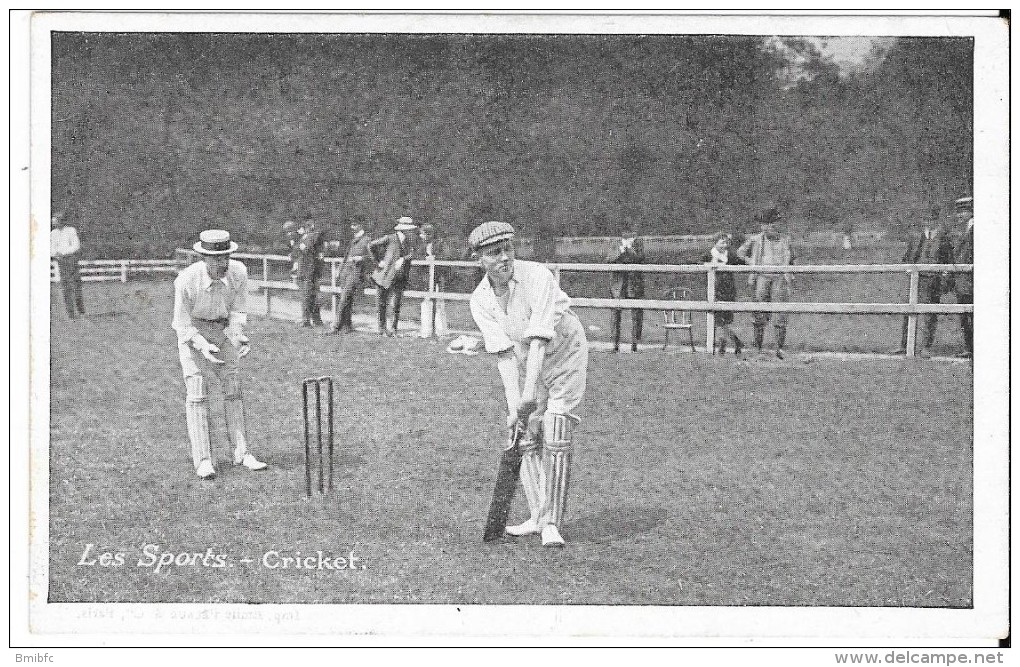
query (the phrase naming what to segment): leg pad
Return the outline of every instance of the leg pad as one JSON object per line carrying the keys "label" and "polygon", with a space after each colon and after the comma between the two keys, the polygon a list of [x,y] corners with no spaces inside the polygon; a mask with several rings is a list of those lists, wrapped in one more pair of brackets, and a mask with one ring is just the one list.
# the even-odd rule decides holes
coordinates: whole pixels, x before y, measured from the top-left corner
{"label": "leg pad", "polygon": [[561,525],[566,508],[569,485],[573,445],[572,431],[574,423],[572,419],[565,415],[547,413],[544,420],[545,434],[545,445],[543,453],[544,493],[543,511],[539,521],[541,525]]}

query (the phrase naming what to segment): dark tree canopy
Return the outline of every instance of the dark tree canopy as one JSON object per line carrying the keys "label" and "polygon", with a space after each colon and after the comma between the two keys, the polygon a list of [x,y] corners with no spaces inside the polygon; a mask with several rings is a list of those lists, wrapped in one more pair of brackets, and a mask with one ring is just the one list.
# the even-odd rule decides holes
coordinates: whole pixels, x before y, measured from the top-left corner
{"label": "dark tree canopy", "polygon": [[[501,218],[545,242],[558,235],[614,234],[633,223],[648,233],[704,233],[723,228],[745,232],[755,211],[778,202],[786,205],[795,230],[863,228],[898,230],[930,206],[971,191],[973,43],[965,39],[898,39],[872,68],[845,75],[806,41],[787,39],[782,51],[769,38],[750,36],[317,35],[56,33],[53,37],[53,203],[78,224],[90,256],[162,255],[191,242],[201,228],[223,225],[252,245],[276,245],[284,218],[310,215],[338,228],[358,215],[379,231],[407,213],[457,239],[483,219]],[[798,56],[801,78],[791,79],[791,52]]]}

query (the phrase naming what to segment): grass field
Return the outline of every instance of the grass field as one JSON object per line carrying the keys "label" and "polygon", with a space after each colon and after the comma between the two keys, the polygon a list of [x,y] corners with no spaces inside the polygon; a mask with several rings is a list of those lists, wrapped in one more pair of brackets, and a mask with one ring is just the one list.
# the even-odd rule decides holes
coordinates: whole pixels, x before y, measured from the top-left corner
{"label": "grass field", "polygon": [[[49,601],[631,604],[674,605],[834,605],[968,607],[972,604],[972,376],[969,364],[892,360],[743,361],[670,351],[620,355],[593,352],[562,551],[543,550],[534,538],[486,545],[479,540],[501,443],[501,392],[492,359],[445,354],[438,342],[360,334],[336,340],[282,321],[253,318],[249,328],[255,348],[244,369],[250,441],[272,467],[259,474],[232,467],[222,428],[214,434],[219,476],[212,484],[196,479],[188,452],[180,371],[170,319],[172,288],[169,282],[85,286],[93,317],[68,322],[55,290],[52,308]],[[303,376],[331,374],[344,386],[338,397],[339,460],[335,495],[304,500],[299,385]],[[272,569],[259,565],[265,552],[314,554],[318,550],[345,557],[353,550],[364,569],[333,571]],[[172,566],[157,573],[145,563],[148,553],[223,553],[230,567]],[[101,552],[123,553],[123,565],[101,566]],[[523,515],[520,496],[512,520]]]}

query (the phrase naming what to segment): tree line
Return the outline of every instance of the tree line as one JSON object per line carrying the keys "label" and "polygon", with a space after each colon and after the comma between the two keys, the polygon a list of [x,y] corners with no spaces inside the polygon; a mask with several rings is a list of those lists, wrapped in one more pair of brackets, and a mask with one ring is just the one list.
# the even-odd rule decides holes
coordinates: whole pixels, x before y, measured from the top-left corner
{"label": "tree line", "polygon": [[52,45],[52,203],[79,227],[88,256],[159,256],[190,243],[204,227],[223,226],[247,243],[272,248],[284,219],[312,217],[342,236],[353,217],[382,232],[401,214],[432,223],[453,240],[484,219],[504,219],[547,246],[554,236],[608,235],[633,225],[649,234],[695,234],[724,229],[748,231],[755,212],[774,204],[785,208],[793,231],[881,229],[897,234],[937,205],[971,192],[974,46],[967,38],[898,38],[856,71],[844,72],[807,40],[753,36],[605,35],[319,35],[55,33]]}

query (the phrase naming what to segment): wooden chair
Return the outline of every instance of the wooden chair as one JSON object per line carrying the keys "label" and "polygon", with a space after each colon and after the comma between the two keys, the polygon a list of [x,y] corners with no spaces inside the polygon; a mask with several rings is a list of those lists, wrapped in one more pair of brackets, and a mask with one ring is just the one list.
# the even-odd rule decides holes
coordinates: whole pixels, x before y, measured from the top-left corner
{"label": "wooden chair", "polygon": [[[692,352],[696,351],[693,338],[693,329],[691,312],[684,310],[664,310],[664,343],[663,350],[667,349],[669,342],[669,334],[674,330],[686,331]],[[685,288],[671,288],[664,293],[664,298],[670,300],[679,300],[684,301],[689,300],[690,294],[689,290]]]}

